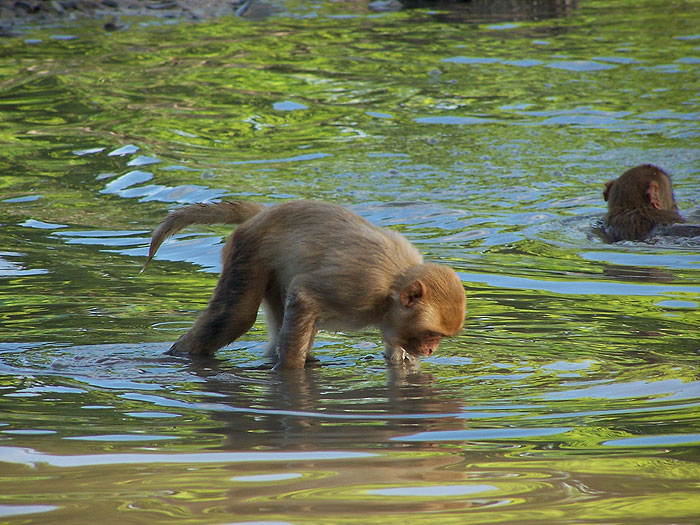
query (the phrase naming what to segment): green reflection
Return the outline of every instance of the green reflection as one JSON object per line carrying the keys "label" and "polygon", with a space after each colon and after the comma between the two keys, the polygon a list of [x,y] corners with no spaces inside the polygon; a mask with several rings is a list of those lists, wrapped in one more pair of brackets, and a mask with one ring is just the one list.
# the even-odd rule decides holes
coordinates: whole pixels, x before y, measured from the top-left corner
{"label": "green reflection", "polygon": [[[656,162],[671,172],[681,211],[697,219],[698,195],[698,6],[696,2],[594,0],[563,10],[567,17],[497,21],[423,10],[376,14],[358,2],[286,3],[292,14],[256,23],[233,17],[196,24],[157,24],[104,35],[98,20],[70,26],[76,40],[52,40],[55,28],[30,30],[43,43],[27,45],[23,38],[0,38],[0,442],[0,512],[47,510],[23,520],[62,522],[91,521],[212,523],[261,520],[302,523],[424,523],[572,521],[682,521],[696,520],[700,386],[697,370],[700,291],[697,243],[605,245],[590,230],[603,213],[602,183],[638,162]],[[162,353],[192,322],[215,286],[220,242],[228,227],[194,227],[165,246],[146,274],[140,274],[149,232],[171,208],[198,200],[241,197],[269,203],[301,197],[336,201],[411,238],[430,260],[445,261],[461,272],[468,300],[465,330],[415,370],[386,367],[377,332],[318,334],[319,364],[296,383],[279,381],[261,357],[267,336],[261,317],[249,334],[219,354],[220,360],[198,365],[162,357]],[[219,454],[204,462],[177,462],[182,455]],[[275,462],[263,459],[266,452],[300,453]],[[141,155],[160,162],[138,166],[128,164]],[[332,452],[359,452],[358,458],[328,458]],[[138,151],[109,155],[130,143]],[[138,182],[132,173],[136,169],[151,174]],[[236,454],[262,454],[243,463]]]}

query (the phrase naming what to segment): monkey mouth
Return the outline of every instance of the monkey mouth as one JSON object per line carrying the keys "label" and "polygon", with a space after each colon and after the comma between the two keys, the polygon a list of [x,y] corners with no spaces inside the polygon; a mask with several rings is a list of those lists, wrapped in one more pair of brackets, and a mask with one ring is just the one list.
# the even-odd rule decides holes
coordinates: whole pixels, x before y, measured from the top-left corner
{"label": "monkey mouth", "polygon": [[435,351],[436,347],[434,344],[425,344],[421,341],[417,339],[408,340],[408,344],[399,346],[405,352],[413,356],[428,357],[432,355]]}
{"label": "monkey mouth", "polygon": [[431,356],[434,352],[434,348],[415,348],[407,349],[403,347],[400,347],[401,351],[404,353],[405,359],[409,360],[414,359],[418,357],[427,357]]}

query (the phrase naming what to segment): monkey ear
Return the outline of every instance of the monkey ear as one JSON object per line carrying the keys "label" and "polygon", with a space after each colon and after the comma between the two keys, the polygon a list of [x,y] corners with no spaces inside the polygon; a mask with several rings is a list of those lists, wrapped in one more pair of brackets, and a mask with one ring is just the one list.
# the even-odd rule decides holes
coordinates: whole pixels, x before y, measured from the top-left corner
{"label": "monkey ear", "polygon": [[415,306],[421,300],[425,293],[425,286],[421,281],[417,280],[411,283],[401,291],[400,298],[401,303],[404,307],[411,308]]}
{"label": "monkey ear", "polygon": [[654,181],[651,181],[647,189],[646,194],[652,206],[657,209],[662,209],[661,192],[658,182]]}
{"label": "monkey ear", "polygon": [[611,180],[606,183],[604,188],[603,195],[605,201],[608,201],[609,195],[610,190],[615,181],[616,180]]}

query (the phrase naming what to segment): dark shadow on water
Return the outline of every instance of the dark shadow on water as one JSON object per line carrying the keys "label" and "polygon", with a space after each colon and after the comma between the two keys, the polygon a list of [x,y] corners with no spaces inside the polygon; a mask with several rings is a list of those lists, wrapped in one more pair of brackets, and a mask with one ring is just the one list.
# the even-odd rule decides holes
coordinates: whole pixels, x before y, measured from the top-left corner
{"label": "dark shadow on water", "polygon": [[428,8],[441,11],[435,15],[437,19],[447,22],[468,23],[480,23],[531,20],[564,17],[571,15],[578,7],[578,0],[546,0],[542,1],[528,0],[400,0],[403,5],[408,8]]}

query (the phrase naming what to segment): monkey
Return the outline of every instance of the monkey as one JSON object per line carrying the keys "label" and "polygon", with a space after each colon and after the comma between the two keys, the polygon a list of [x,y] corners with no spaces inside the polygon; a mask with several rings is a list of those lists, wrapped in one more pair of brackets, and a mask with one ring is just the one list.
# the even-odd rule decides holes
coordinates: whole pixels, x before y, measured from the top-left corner
{"label": "monkey", "polygon": [[670,177],[665,171],[651,164],[643,164],[627,170],[619,178],[608,181],[605,185],[603,196],[608,205],[608,210],[604,220],[604,233],[611,243],[623,240],[644,240],[656,233],[668,233],[683,235],[683,228],[676,231],[667,228],[672,225],[685,222],[685,219],[681,216],[673,194]]}
{"label": "monkey", "polygon": [[463,327],[466,301],[463,285],[454,270],[444,265],[423,261],[422,255],[406,238],[394,231],[374,226],[367,220],[339,205],[314,200],[298,200],[269,206],[245,201],[227,201],[186,206],[169,214],[153,232],[145,268],[165,239],[188,225],[221,223],[238,224],[227,240],[222,253],[222,270],[211,299],[192,327],[173,344],[167,354],[195,357],[211,357],[218,349],[236,340],[253,326],[261,303],[264,309],[269,335],[265,356],[277,360],[274,369],[301,369],[313,356],[311,351],[317,330],[357,330],[367,326],[378,326],[385,344],[384,356],[391,361],[413,360],[433,354],[442,338],[457,335]]}

